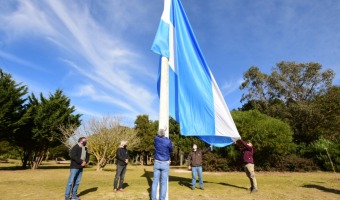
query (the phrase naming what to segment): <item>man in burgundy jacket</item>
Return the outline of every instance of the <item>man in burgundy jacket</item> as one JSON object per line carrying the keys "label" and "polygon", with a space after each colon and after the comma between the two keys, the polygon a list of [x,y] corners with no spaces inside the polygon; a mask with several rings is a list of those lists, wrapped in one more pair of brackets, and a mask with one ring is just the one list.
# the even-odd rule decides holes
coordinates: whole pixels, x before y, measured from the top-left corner
{"label": "man in burgundy jacket", "polygon": [[240,142],[242,143],[243,147],[241,150],[243,154],[243,161],[245,165],[244,166],[245,171],[247,176],[250,180],[251,185],[250,190],[252,192],[256,192],[258,191],[256,177],[255,178],[254,166],[254,162],[253,158],[254,150],[252,143],[249,142],[247,143],[240,138]]}

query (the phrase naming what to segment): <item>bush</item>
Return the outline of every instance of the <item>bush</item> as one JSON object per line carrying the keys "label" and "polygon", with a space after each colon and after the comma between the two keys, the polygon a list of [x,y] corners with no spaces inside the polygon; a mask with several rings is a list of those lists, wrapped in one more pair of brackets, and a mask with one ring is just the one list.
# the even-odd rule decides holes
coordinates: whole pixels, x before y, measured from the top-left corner
{"label": "bush", "polygon": [[318,170],[318,168],[316,164],[310,159],[302,158],[294,154],[293,154],[282,158],[281,160],[277,162],[276,166],[276,170],[281,171],[301,172],[309,171],[313,171]]}
{"label": "bush", "polygon": [[66,159],[66,160],[70,159],[70,151],[65,145],[61,144],[61,145],[51,148],[49,148],[49,153],[48,157],[50,157],[47,159],[51,159],[53,160],[57,158],[61,158],[59,157]]}
{"label": "bush", "polygon": [[284,157],[292,153],[295,149],[295,145],[292,140],[293,140],[293,133],[289,125],[280,120],[270,117],[257,111],[252,110],[243,112],[241,111],[237,111],[231,112],[236,125],[243,140],[247,141],[251,141],[254,147],[254,161],[257,167],[265,170],[269,170],[274,167],[276,162],[280,160]]}
{"label": "bush", "polygon": [[12,145],[7,141],[1,141],[0,144],[0,159],[4,160],[4,161],[8,159],[15,159],[20,160],[21,158],[20,156],[22,151],[21,150],[19,147]]}
{"label": "bush", "polygon": [[217,155],[210,152],[209,152],[203,155],[203,170],[206,171],[229,171],[228,164],[228,162],[226,158],[222,158]]}
{"label": "bush", "polygon": [[303,149],[304,156],[311,159],[323,170],[329,171],[333,171],[333,166],[335,171],[340,171],[340,144],[336,142],[331,141],[321,137],[320,139],[314,142]]}

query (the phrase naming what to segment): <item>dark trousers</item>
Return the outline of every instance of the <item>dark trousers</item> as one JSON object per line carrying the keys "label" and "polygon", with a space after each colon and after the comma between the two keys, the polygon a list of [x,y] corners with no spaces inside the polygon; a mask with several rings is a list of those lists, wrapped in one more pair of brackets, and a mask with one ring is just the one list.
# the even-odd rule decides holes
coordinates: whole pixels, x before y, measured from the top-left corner
{"label": "dark trousers", "polygon": [[[124,179],[126,171],[126,165],[122,166],[121,165],[117,165],[116,174],[114,180],[114,189],[119,189],[123,188]],[[118,179],[119,181],[119,185],[117,188],[118,183]]]}

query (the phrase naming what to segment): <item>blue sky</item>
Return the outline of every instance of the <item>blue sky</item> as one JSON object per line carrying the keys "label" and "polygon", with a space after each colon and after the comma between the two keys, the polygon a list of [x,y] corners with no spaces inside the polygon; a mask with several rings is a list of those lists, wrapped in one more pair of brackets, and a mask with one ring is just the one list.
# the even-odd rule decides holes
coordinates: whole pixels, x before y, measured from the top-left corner
{"label": "blue sky", "polygon": [[[57,0],[35,0],[19,1],[11,0],[0,2],[0,67],[6,72],[12,74],[16,81],[28,85],[29,91],[37,94],[41,92],[46,96],[59,88],[63,90],[77,110],[86,119],[108,115],[122,116],[127,123],[133,123],[137,115],[148,114],[152,120],[158,119],[159,101],[156,88],[158,70],[159,56],[150,50],[160,19],[163,8],[163,0]],[[333,69],[336,74],[333,84],[340,85],[340,0],[260,0],[256,1],[244,0],[181,0],[202,52],[220,88],[230,110],[241,107],[240,100],[243,92],[238,89],[243,79],[243,73],[252,66],[258,66],[262,72],[268,73],[279,61],[317,62],[323,65],[323,69]]]}

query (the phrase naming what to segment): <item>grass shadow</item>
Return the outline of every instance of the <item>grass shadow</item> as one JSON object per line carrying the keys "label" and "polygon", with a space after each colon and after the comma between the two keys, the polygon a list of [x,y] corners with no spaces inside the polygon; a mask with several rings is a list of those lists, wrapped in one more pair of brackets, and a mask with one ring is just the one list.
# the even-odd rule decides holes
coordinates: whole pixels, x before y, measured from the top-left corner
{"label": "grass shadow", "polygon": [[61,166],[54,165],[46,166],[42,165],[37,168],[39,169],[70,169],[70,165],[59,165]]}
{"label": "grass shadow", "polygon": [[[22,166],[6,166],[4,167],[0,167],[0,171],[4,171],[9,170],[7,171],[23,170],[28,170],[32,169],[28,166],[27,168],[23,168]],[[37,170],[42,169],[52,169],[50,170],[59,169],[69,169],[70,167],[69,165],[53,166],[54,165],[48,166],[40,165],[37,169]]]}
{"label": "grass shadow", "polygon": [[94,188],[90,188],[80,192],[78,195],[79,196],[83,196],[87,194],[92,192],[96,192],[98,189],[98,187],[92,187]]}
{"label": "grass shadow", "polygon": [[228,183],[224,183],[220,182],[221,183],[217,183],[221,185],[237,188],[240,189],[247,189],[245,190],[249,189],[245,187],[236,186],[238,185],[233,185]]}
{"label": "grass shadow", "polygon": [[[183,177],[177,176],[169,176],[169,182],[178,182],[179,185],[182,186],[186,187],[190,189],[192,188],[192,180],[190,175],[190,178]],[[152,181],[153,173],[152,171],[147,171],[145,168],[144,170],[144,174],[140,177],[146,177],[148,182],[149,187],[148,190],[149,194],[151,194]],[[219,184],[231,187],[233,187],[241,189],[248,189],[248,188],[230,184],[226,183],[219,183],[207,181],[202,181],[205,183],[210,183]],[[199,180],[197,178],[196,182],[198,183]]]}
{"label": "grass shadow", "polygon": [[152,183],[153,182],[151,178],[152,176],[153,178],[153,172],[149,171],[146,171],[145,167],[144,170],[144,174],[140,177],[145,177],[147,180],[149,187],[147,190],[150,195],[151,195],[151,191]]}
{"label": "grass shadow", "polygon": [[127,183],[123,183],[123,187],[124,189],[130,186],[129,185],[128,183]]}
{"label": "grass shadow", "polygon": [[[189,187],[187,188],[191,189],[192,187],[192,179],[190,178],[181,177],[173,176],[169,176],[169,181],[179,182],[177,183],[181,186]],[[203,182],[206,183],[206,181]]]}
{"label": "grass shadow", "polygon": [[7,171],[21,170],[26,170],[30,168],[23,168],[20,166],[3,166],[5,167],[0,167],[0,171],[4,170],[3,171],[9,170]]}
{"label": "grass shadow", "polygon": [[309,188],[312,188],[317,189],[322,191],[336,194],[340,195],[340,190],[329,188],[327,188],[323,186],[311,184],[306,184],[301,187]]}

